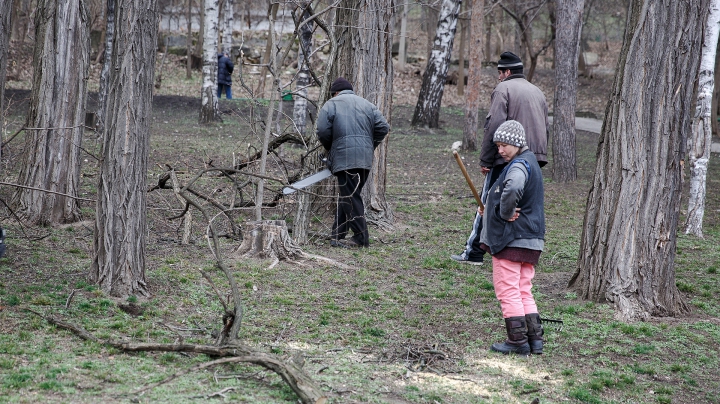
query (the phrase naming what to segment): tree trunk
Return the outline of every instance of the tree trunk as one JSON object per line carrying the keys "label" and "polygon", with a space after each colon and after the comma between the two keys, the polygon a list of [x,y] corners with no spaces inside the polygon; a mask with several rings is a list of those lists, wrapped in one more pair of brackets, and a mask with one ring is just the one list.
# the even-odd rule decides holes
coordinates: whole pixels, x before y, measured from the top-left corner
{"label": "tree trunk", "polygon": [[[0,144],[1,144],[3,140],[1,135],[5,128],[4,122],[5,118],[4,92],[9,49],[9,42],[11,34],[12,20],[11,22],[13,0],[0,0]],[[0,158],[2,157],[2,150],[0,145]]]}
{"label": "tree trunk", "polygon": [[406,50],[407,23],[409,7],[407,2],[403,6],[403,10],[401,16],[401,25],[399,42],[398,57],[399,67],[402,71],[405,67],[407,57]]}
{"label": "tree trunk", "polygon": [[[204,51],[204,44],[205,22],[205,6],[204,4],[206,0],[198,0],[199,5],[198,6],[199,31],[198,38],[193,55],[203,55]],[[197,66],[197,64],[194,65]]]}
{"label": "tree trunk", "polygon": [[711,115],[712,100],[714,85],[716,51],[718,43],[718,37],[720,30],[720,0],[710,0],[711,4],[707,19],[699,71],[696,110],[692,126],[692,138],[689,143],[690,181],[690,191],[688,203],[688,212],[686,226],[686,233],[695,235],[703,238],[702,225],[705,208],[707,173],[711,150],[712,134]]}
{"label": "tree trunk", "polygon": [[[299,27],[298,28],[299,45],[298,56],[298,70],[294,100],[293,111],[293,120],[300,136],[304,137],[306,132],[307,102],[308,91],[307,88],[311,83],[311,76],[309,70],[309,60],[306,60],[305,54],[309,56],[312,52],[312,32],[315,24],[311,21]],[[304,21],[312,15],[305,9],[300,13],[299,20],[300,22]],[[308,7],[311,2],[305,2],[300,7]]]}
{"label": "tree trunk", "polygon": [[557,0],[557,36],[555,44],[555,89],[553,113],[553,180],[557,182],[571,182],[576,180],[577,176],[576,153],[575,141],[576,137],[575,128],[575,121],[577,90],[577,80],[579,45],[582,26],[582,17],[584,0]]}
{"label": "tree trunk", "polygon": [[670,0],[631,0],[624,41],[599,143],[594,182],[588,197],[577,269],[569,284],[584,298],[596,301],[608,301],[616,305],[618,319],[629,321],[656,316],[670,316],[686,313],[688,308],[676,286],[674,264],[677,231],[682,188],[686,140],[689,133],[694,86],[699,66],[704,18],[708,9],[709,0],[691,0],[681,3]]}
{"label": "tree trunk", "polygon": [[[469,22],[461,20],[457,23],[460,25],[460,42],[459,47],[458,68],[458,72],[457,93],[460,97],[464,95],[465,83],[465,52],[467,40],[467,36],[468,26]],[[467,4],[464,4],[462,8],[467,9]]]}
{"label": "tree trunk", "polygon": [[[58,192],[73,196],[78,194],[80,179],[80,151],[85,119],[85,102],[89,61],[89,16],[84,0],[59,1],[55,0],[43,0],[38,4],[35,36],[37,40],[34,52],[34,72],[31,99],[26,126],[32,129],[28,132],[19,183],[26,186]],[[75,222],[81,217],[77,199],[30,189],[20,189],[15,196],[15,202],[20,206],[19,213],[31,223],[45,225]],[[63,107],[57,108],[61,99]]]}
{"label": "tree trunk", "polygon": [[432,128],[437,128],[442,97],[456,29],[458,14],[462,0],[443,0],[430,59],[423,75],[423,80],[414,114],[411,122],[413,126],[426,126]]}
{"label": "tree trunk", "polygon": [[102,71],[100,77],[98,96],[98,108],[96,112],[96,130],[100,133],[104,133],[104,128],[107,106],[108,82],[111,62],[113,58],[111,53],[113,48],[115,25],[115,0],[107,0],[105,40],[105,47]]}
{"label": "tree trunk", "polygon": [[201,97],[201,108],[200,112],[199,123],[204,124],[210,123],[219,119],[217,91],[217,82],[218,64],[217,53],[218,31],[218,0],[204,0],[204,11],[203,54],[203,83]]}
{"label": "tree trunk", "polygon": [[[300,136],[305,138],[307,122],[307,107],[308,103],[307,98],[308,94],[307,87],[312,83],[312,79],[309,70],[310,61],[306,59],[306,55],[310,55],[312,51],[312,32],[315,24],[311,21],[297,28],[299,41],[298,58],[298,71],[293,109],[293,120]],[[293,237],[296,243],[301,244],[305,244],[307,240],[308,229],[311,200],[310,195],[306,193],[299,193],[297,196],[297,209],[293,226]],[[312,15],[309,10],[310,2],[305,0],[300,6],[302,11],[298,18],[298,22],[304,21]]]}
{"label": "tree trunk", "polygon": [[[345,77],[352,83],[355,93],[376,105],[387,120],[391,120],[393,72],[392,57],[393,8],[395,4],[393,0],[343,0],[336,12],[336,35],[338,46],[338,56],[330,75],[333,79],[339,76]],[[372,168],[362,192],[366,217],[370,221],[380,225],[393,223],[393,212],[386,198],[386,160],[390,134],[375,150]]]}
{"label": "tree trunk", "polygon": [[193,0],[187,0],[187,31],[186,54],[187,58],[186,63],[186,77],[189,81],[192,77],[192,71],[191,73],[192,65],[192,4]]}
{"label": "tree trunk", "polygon": [[234,21],[234,0],[224,0],[224,18],[223,41],[223,52],[230,55],[232,50],[232,36]]}
{"label": "tree trunk", "polygon": [[473,151],[477,150],[477,131],[479,122],[478,117],[480,105],[480,98],[482,94],[482,73],[483,51],[482,37],[483,33],[485,0],[473,0],[471,11],[470,30],[469,51],[468,87],[464,106],[465,122],[463,129],[463,150],[468,150]]}
{"label": "tree trunk", "polygon": [[[266,68],[262,68],[257,90],[256,91],[258,97],[263,97],[265,88],[266,77],[269,71],[269,67],[266,72]],[[271,37],[273,34],[271,27],[268,31],[268,38],[265,51],[263,58],[263,64],[268,65],[270,60],[271,51],[272,51]],[[268,16],[268,20],[274,21],[276,18],[279,6],[279,3],[272,3],[272,0],[267,0],[269,1]]]}
{"label": "tree trunk", "polygon": [[158,25],[157,0],[116,0],[116,37],[111,55],[114,68],[110,71],[107,116],[103,145],[102,162],[99,176],[94,241],[95,254],[89,276],[92,282],[98,284],[102,291],[113,296],[124,298],[130,295],[140,295],[149,296],[145,278],[145,252],[147,231],[146,220],[146,182],[149,145],[149,128],[152,111],[152,102]]}
{"label": "tree trunk", "polygon": [[[259,174],[263,177],[266,173],[267,156],[275,108],[275,100],[278,99],[278,107],[282,109],[279,93],[279,76],[273,73],[273,87],[271,90],[264,133],[263,144],[261,151]],[[269,26],[269,32],[267,44],[271,50],[268,61],[268,72],[276,73],[277,54],[274,49],[276,41],[275,32],[275,18],[276,13],[270,13]],[[264,186],[265,180],[262,178],[258,178],[255,204],[256,212],[256,221],[262,221],[262,207],[264,195]],[[281,114],[280,110],[277,115]]]}

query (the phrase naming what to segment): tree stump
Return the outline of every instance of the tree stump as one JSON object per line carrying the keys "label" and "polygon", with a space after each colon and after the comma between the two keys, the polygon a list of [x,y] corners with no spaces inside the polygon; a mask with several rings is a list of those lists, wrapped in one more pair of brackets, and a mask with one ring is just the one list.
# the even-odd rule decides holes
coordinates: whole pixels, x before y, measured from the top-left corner
{"label": "tree stump", "polygon": [[249,229],[244,232],[245,236],[241,245],[236,251],[236,255],[246,258],[257,258],[264,259],[269,258],[281,260],[294,260],[303,257],[303,253],[300,247],[296,245],[288,233],[285,220],[265,220],[263,221],[255,221],[247,223]]}

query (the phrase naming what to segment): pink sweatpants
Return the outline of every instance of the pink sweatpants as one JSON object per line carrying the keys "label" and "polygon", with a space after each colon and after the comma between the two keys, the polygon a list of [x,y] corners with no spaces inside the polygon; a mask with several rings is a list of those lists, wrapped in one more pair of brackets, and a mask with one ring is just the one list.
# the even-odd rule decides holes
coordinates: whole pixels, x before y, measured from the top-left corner
{"label": "pink sweatpants", "polygon": [[531,292],[532,284],[531,282],[534,277],[535,273],[534,265],[527,263],[510,261],[493,257],[493,282],[497,299],[500,301],[503,318],[522,316],[526,314],[539,313],[533,296]]}

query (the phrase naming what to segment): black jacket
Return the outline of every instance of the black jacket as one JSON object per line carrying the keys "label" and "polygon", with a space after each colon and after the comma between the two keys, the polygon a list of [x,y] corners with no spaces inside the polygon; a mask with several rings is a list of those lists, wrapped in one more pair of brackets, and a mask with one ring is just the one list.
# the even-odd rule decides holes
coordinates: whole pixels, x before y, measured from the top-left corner
{"label": "black jacket", "polygon": [[222,53],[218,53],[218,84],[222,84],[224,85],[231,86],[232,82],[232,78],[231,75],[234,69],[234,65],[232,61]]}
{"label": "black jacket", "polygon": [[374,150],[383,140],[389,131],[389,125],[376,106],[361,97],[355,95],[352,90],[343,90],[324,104],[318,116],[317,135],[320,142],[329,153],[330,168],[333,173],[350,169],[371,169]]}

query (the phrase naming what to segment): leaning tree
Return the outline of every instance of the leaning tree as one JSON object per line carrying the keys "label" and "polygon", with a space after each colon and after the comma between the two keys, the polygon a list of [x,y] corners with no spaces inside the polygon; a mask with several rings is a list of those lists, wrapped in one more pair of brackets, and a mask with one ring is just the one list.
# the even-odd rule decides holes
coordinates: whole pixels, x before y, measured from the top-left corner
{"label": "leaning tree", "polygon": [[104,129],[102,154],[97,193],[96,219],[94,237],[94,256],[89,275],[91,281],[98,284],[102,291],[116,297],[126,297],[130,295],[149,295],[145,279],[146,215],[146,183],[149,146],[149,130],[151,115],[158,25],[157,0],[115,0],[116,19],[115,36],[112,52],[107,101],[107,113]]}
{"label": "leaning tree", "polygon": [[461,0],[443,0],[434,40],[427,66],[423,75],[422,83],[412,121],[412,126],[426,126],[432,128],[437,128],[439,124],[439,113],[454,40]]}
{"label": "leaning tree", "polygon": [[18,190],[13,200],[19,207],[19,214],[31,223],[46,225],[74,222],[80,218],[80,210],[76,198],[80,183],[80,148],[84,128],[86,91],[90,49],[89,18],[84,0],[44,0],[39,2],[36,12],[36,41],[33,60],[34,72],[31,98],[26,124],[28,130],[22,167],[18,182],[26,187]]}
{"label": "leaning tree", "polygon": [[[389,120],[391,115],[393,74],[393,69],[391,52],[392,48],[393,19],[392,12],[396,3],[392,0],[342,0],[336,11],[335,30],[335,37],[337,41],[337,57],[329,76],[331,80],[340,76],[344,77],[352,83],[355,93],[376,105],[382,114]],[[367,218],[372,222],[390,224],[394,220],[391,208],[386,199],[386,160],[390,135],[376,148],[372,168],[362,192]]]}
{"label": "leaning tree", "polygon": [[671,0],[630,0],[625,37],[599,143],[594,181],[588,196],[577,269],[569,284],[585,299],[610,302],[616,307],[618,319],[629,321],[656,316],[670,316],[685,313],[688,309],[676,286],[674,263],[687,137],[690,130],[694,88],[700,60],[702,38],[709,0],[688,0],[682,3]]}

